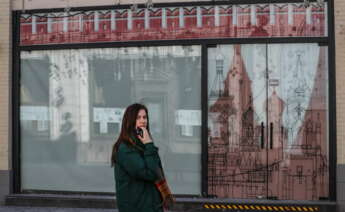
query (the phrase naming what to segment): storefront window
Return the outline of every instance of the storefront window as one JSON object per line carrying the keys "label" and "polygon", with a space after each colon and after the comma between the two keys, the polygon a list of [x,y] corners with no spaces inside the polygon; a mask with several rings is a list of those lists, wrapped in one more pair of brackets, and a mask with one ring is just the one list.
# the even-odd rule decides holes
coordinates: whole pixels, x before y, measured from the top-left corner
{"label": "storefront window", "polygon": [[200,89],[201,77],[201,50],[199,46],[157,47],[88,49],[83,50],[25,51],[21,53],[21,102],[20,106],[21,120],[21,181],[23,190],[53,190],[99,192],[113,192],[113,171],[110,167],[110,157],[112,146],[119,134],[123,113],[126,106],[135,102],[143,103],[148,107],[153,138],[158,147],[168,179],[175,194],[201,194],[201,174],[201,111]]}
{"label": "storefront window", "polygon": [[329,198],[328,123],[328,65],[327,48],[316,44],[248,44],[246,45],[221,45],[216,48],[210,48],[208,61],[209,87],[208,121],[209,125],[208,150],[208,193],[218,197],[255,199],[259,198],[293,200],[317,200]]}

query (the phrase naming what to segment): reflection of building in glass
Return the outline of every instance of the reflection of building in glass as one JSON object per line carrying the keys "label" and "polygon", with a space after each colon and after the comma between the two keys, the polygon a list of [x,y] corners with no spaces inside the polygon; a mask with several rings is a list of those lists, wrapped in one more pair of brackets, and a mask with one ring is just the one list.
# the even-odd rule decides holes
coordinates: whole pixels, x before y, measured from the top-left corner
{"label": "reflection of building in glass", "polygon": [[[306,94],[305,98],[309,98],[309,106],[305,109],[302,124],[297,131],[293,144],[288,143],[291,128],[287,128],[282,124],[283,112],[286,104],[278,95],[274,88],[273,92],[264,105],[267,110],[267,123],[258,123],[253,105],[251,82],[243,62],[240,50],[240,45],[234,45],[233,63],[224,82],[224,90],[229,90],[229,97],[220,96],[210,106],[209,110],[210,114],[209,119],[210,124],[208,174],[209,194],[220,197],[243,198],[255,198],[268,196],[268,198],[306,200],[304,199],[316,200],[328,197],[328,165],[327,139],[326,94],[327,88],[325,52],[325,48],[320,48],[319,60],[312,90],[310,97]],[[296,86],[300,85],[299,80],[305,80],[302,78],[295,78]]]}
{"label": "reflection of building in glass", "polygon": [[[149,110],[151,132],[156,144],[159,148],[160,153],[167,168],[167,175],[170,176],[172,182],[190,182],[189,175],[197,173],[194,167],[190,168],[186,163],[175,169],[177,163],[175,158],[186,158],[190,161],[197,162],[200,155],[200,128],[201,124],[200,115],[200,66],[201,60],[198,48],[191,46],[175,47],[149,48],[129,48],[109,49],[95,52],[89,51],[89,57],[90,95],[92,107],[90,141],[79,145],[78,156],[78,161],[84,163],[100,162],[105,163],[109,162],[112,145],[117,138],[121,125],[121,120],[125,107],[131,103],[136,102],[144,103]],[[121,76],[121,80],[117,79]]]}

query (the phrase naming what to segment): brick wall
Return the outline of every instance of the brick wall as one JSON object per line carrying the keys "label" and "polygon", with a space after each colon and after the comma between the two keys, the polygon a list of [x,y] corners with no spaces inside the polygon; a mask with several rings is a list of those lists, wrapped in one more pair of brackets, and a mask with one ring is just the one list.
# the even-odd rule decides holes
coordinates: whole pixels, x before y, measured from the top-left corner
{"label": "brick wall", "polygon": [[10,156],[9,142],[10,142],[9,136],[10,126],[9,121],[10,115],[9,117],[10,109],[9,111],[10,101],[10,89],[11,51],[11,36],[10,32],[11,28],[11,18],[10,14],[11,10],[10,4],[10,0],[1,0],[0,3],[0,205],[4,203],[5,196],[9,194],[10,188]]}
{"label": "brick wall", "polygon": [[10,11],[10,0],[1,0],[0,3],[0,65],[0,112],[0,170],[9,170],[9,162],[8,158],[9,154],[9,103],[10,71],[10,62],[11,54],[10,50],[11,42],[10,30],[11,28],[10,24],[11,20]]}
{"label": "brick wall", "polygon": [[337,156],[338,164],[345,164],[345,83],[344,85],[345,77],[345,59],[344,61],[345,55],[345,0],[335,0],[335,29],[336,51],[336,87],[337,93],[336,91],[337,99],[337,142],[338,140],[337,149]]}
{"label": "brick wall", "polygon": [[336,53],[336,84],[337,118],[337,190],[338,212],[345,212],[345,148],[345,86],[344,82],[345,78],[345,21],[345,0],[334,0],[335,6],[335,31]]}

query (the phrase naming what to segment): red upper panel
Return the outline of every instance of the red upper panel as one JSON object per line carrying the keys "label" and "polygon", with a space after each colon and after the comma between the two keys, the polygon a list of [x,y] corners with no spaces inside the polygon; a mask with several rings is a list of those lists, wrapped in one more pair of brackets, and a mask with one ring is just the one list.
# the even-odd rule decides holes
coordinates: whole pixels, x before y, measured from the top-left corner
{"label": "red upper panel", "polygon": [[30,45],[104,42],[127,41],[165,40],[211,38],[242,38],[265,37],[327,37],[327,4],[312,3],[310,7],[305,8],[302,3],[290,3],[288,4],[271,4],[206,6],[139,9],[134,10],[124,9],[78,12],[69,13],[67,18],[66,13],[53,13],[28,15],[23,13],[20,20],[20,45]]}

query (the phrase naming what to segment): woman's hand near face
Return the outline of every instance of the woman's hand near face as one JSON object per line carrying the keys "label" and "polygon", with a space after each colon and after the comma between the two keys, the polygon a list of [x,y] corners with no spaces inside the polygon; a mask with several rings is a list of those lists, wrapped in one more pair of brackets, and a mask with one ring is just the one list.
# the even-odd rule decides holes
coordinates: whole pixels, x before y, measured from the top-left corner
{"label": "woman's hand near face", "polygon": [[140,127],[143,131],[143,137],[142,137],[139,135],[138,137],[141,141],[143,144],[151,143],[152,141],[151,137],[148,132],[146,128],[144,127]]}

